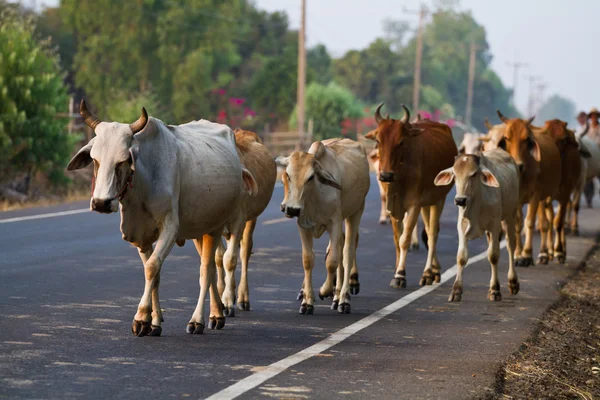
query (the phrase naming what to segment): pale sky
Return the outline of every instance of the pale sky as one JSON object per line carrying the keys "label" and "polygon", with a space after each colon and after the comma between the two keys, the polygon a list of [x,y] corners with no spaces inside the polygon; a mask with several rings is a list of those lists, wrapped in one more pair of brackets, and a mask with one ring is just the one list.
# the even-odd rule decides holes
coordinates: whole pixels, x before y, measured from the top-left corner
{"label": "pale sky", "polygon": [[[507,86],[513,87],[513,69],[507,63],[517,61],[529,65],[519,71],[517,90],[517,104],[522,112],[526,112],[529,89],[528,75],[539,77],[546,85],[545,98],[556,93],[575,101],[578,109],[588,110],[592,107],[600,107],[600,98],[596,97],[600,87],[600,56],[596,46],[600,46],[600,0],[461,0],[460,9],[471,10],[476,20],[486,28],[488,41],[493,58],[492,67]],[[324,43],[334,56],[340,56],[348,49],[363,49],[375,38],[382,35],[382,21],[386,18],[411,21],[416,26],[417,16],[404,13],[403,8],[417,9],[422,1],[416,0],[307,0],[307,46]],[[298,28],[300,19],[300,0],[254,0],[259,8],[271,11],[285,10],[289,16],[292,28]],[[58,0],[42,0],[38,4],[56,5]],[[432,4],[431,0],[423,0],[426,5]]]}

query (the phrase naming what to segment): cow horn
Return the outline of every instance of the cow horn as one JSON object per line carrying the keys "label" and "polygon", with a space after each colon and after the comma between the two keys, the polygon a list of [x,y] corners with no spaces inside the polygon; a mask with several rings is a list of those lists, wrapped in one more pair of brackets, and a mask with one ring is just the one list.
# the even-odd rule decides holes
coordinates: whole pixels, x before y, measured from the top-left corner
{"label": "cow horn", "polygon": [[375,112],[374,116],[377,123],[379,124],[383,119],[380,113],[381,108],[383,107],[384,103],[380,103],[377,107],[375,111]]}
{"label": "cow horn", "polygon": [[497,114],[501,121],[503,122],[507,122],[508,119],[502,114],[500,110],[497,110]]}
{"label": "cow horn", "polygon": [[87,107],[86,103],[84,99],[82,99],[80,105],[80,114],[83,118],[85,123],[91,128],[92,128],[94,131],[96,127],[101,121],[87,109]]}
{"label": "cow horn", "polygon": [[146,125],[148,120],[148,116],[147,112],[143,106],[142,108],[142,114],[138,120],[131,124],[130,123],[130,128],[131,128],[134,134],[142,130]]}
{"label": "cow horn", "polygon": [[494,127],[493,126],[489,121],[487,117],[485,117],[484,120],[484,124],[487,129],[490,130]]}
{"label": "cow horn", "polygon": [[589,129],[590,125],[589,127],[589,122],[586,121],[586,123],[585,130],[581,133],[580,138],[584,136],[588,133]]}
{"label": "cow horn", "polygon": [[410,116],[410,112],[407,107],[403,104],[401,104],[401,106],[403,109],[405,114],[404,115],[401,120],[401,122],[405,124],[409,122]]}
{"label": "cow horn", "polygon": [[535,116],[533,116],[528,120],[526,121],[526,125],[530,125],[532,123],[535,118]]}

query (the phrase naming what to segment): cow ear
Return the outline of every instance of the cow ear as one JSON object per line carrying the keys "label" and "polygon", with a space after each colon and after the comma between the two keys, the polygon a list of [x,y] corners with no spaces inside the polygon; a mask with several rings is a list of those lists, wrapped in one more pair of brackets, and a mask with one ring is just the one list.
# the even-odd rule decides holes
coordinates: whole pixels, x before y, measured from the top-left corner
{"label": "cow ear", "polygon": [[66,169],[69,171],[80,169],[86,167],[92,163],[92,159],[90,153],[96,138],[94,136],[85,146],[80,149],[77,153],[70,161]]}
{"label": "cow ear", "polygon": [[464,154],[465,152],[465,145],[461,144],[458,149],[458,154]]}
{"label": "cow ear", "polygon": [[325,147],[321,141],[317,141],[319,142],[316,142],[311,145],[311,149],[309,149],[309,153],[313,153],[316,159],[319,160],[325,155],[326,151]]}
{"label": "cow ear", "polygon": [[539,146],[536,140],[532,139],[533,144],[530,150],[530,153],[535,160],[539,162],[541,161],[541,155]]}
{"label": "cow ear", "polygon": [[258,193],[258,186],[253,176],[250,172],[249,170],[242,166],[242,177],[243,181],[244,189],[250,196],[256,196]]}
{"label": "cow ear", "polygon": [[133,146],[129,148],[130,160],[130,167],[134,172],[136,168],[135,164],[138,157],[139,151],[139,147],[137,146]]}
{"label": "cow ear", "polygon": [[377,136],[378,130],[376,129],[374,130],[372,130],[369,132],[364,136],[366,139],[373,140],[377,140]]}
{"label": "cow ear", "polygon": [[289,157],[286,157],[280,156],[275,159],[275,161],[278,168],[279,169],[286,169],[289,163]]}
{"label": "cow ear", "polygon": [[417,136],[424,132],[425,130],[426,129],[419,128],[415,128],[411,127],[408,131],[409,135],[412,136]]}
{"label": "cow ear", "polygon": [[339,190],[342,190],[342,187],[330,173],[322,168],[321,164],[317,162],[313,163],[313,168],[318,179],[322,184],[327,185]]}
{"label": "cow ear", "polygon": [[485,168],[486,167],[481,167],[481,172],[480,176],[482,181],[484,185],[492,187],[499,187],[500,185],[496,178],[489,169]]}
{"label": "cow ear", "polygon": [[445,186],[450,184],[453,182],[455,175],[453,169],[453,167],[450,167],[438,173],[438,174],[434,180],[434,184],[437,186]]}
{"label": "cow ear", "polygon": [[377,161],[379,157],[379,153],[377,149],[373,149],[369,154],[369,159],[373,162]]}

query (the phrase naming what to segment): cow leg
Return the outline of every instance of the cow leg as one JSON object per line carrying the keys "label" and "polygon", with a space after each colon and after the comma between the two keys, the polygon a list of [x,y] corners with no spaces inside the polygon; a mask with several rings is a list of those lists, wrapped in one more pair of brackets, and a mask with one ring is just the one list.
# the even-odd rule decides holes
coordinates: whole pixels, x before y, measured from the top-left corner
{"label": "cow leg", "polygon": [[[215,256],[215,261],[217,269],[217,281],[218,281],[217,285],[220,298],[223,294],[226,286],[225,281],[225,273],[223,260],[224,258],[224,254],[226,250],[224,243],[224,239],[222,237],[219,241]],[[201,255],[202,252],[201,247],[198,251]]]}
{"label": "cow leg", "polygon": [[[340,244],[342,241],[342,227],[340,218],[334,218],[334,220],[328,228],[330,238],[329,245],[329,251],[326,258],[326,265],[327,275],[325,281],[319,290],[319,296],[322,300],[326,297],[334,297],[334,303],[337,300],[334,295],[334,284],[340,263]],[[339,280],[335,283],[339,286],[340,284]]]}
{"label": "cow leg", "polygon": [[468,240],[465,233],[466,228],[466,224],[464,224],[462,216],[463,212],[459,211],[458,223],[457,224],[458,239],[459,241],[456,259],[457,259],[457,273],[453,287],[450,295],[448,301],[453,302],[457,302],[461,301],[463,290],[463,281],[462,276],[463,270],[468,260]]}
{"label": "cow leg", "polygon": [[202,334],[205,327],[205,320],[204,303],[208,290],[211,289],[211,327],[216,327],[218,330],[224,326],[224,318],[222,314],[222,304],[216,286],[216,272],[215,253],[221,239],[222,229],[218,230],[204,236],[200,239],[194,239],[194,244],[201,257],[200,272],[200,281],[199,279],[200,291],[197,306],[186,328],[186,332],[190,334]]}
{"label": "cow leg", "polygon": [[[404,229],[405,227],[403,221],[392,216],[392,222],[394,238],[394,242],[396,250],[396,266],[395,273],[393,278],[390,282],[390,286],[396,288],[406,288],[406,273],[405,269],[406,267],[405,262],[401,261],[406,258],[406,251],[403,253],[401,249],[401,238],[404,237]],[[404,213],[400,214],[404,216]]]}
{"label": "cow leg", "polygon": [[519,266],[521,265],[521,256],[523,249],[523,242],[522,238],[523,226],[523,205],[519,204],[517,208],[516,214],[515,227],[515,239],[516,241],[513,255],[516,260],[516,265]]}
{"label": "cow leg", "polygon": [[538,210],[540,201],[538,196],[535,192],[530,199],[528,204],[527,213],[525,220],[525,242],[524,247],[521,254],[517,261],[517,266],[521,266],[526,267],[533,265],[532,248],[532,243],[536,218],[536,214]]}
{"label": "cow leg", "polygon": [[253,245],[253,233],[255,229],[257,220],[247,221],[244,228],[240,251],[241,263],[242,268],[241,275],[240,284],[238,288],[237,304],[239,309],[246,311],[250,311],[248,276],[248,265],[250,257],[252,253]]}
{"label": "cow leg", "polygon": [[[152,336],[160,336],[161,331],[162,329],[160,325],[152,324],[150,332],[148,332],[148,316],[140,315],[135,315],[132,327],[132,332],[137,336],[144,336],[148,334]],[[158,293],[160,281],[160,274],[157,274],[154,283],[151,288],[151,299],[152,306],[151,315],[151,319],[163,321],[162,312],[160,306]],[[145,268],[153,252],[152,246],[146,249],[138,249],[139,254]]]}
{"label": "cow leg", "polygon": [[419,250],[420,245],[419,241],[418,228],[418,218],[417,221],[413,230],[412,229],[410,248],[409,246],[409,251],[415,250]]}
{"label": "cow leg", "polygon": [[[354,295],[358,295],[360,291],[360,286],[358,270],[357,262],[356,261],[356,256],[355,258],[352,267],[350,277],[350,294]],[[358,248],[359,237],[359,233],[357,231],[355,247]],[[364,211],[364,206],[363,209]]]}
{"label": "cow leg", "polygon": [[433,283],[439,283],[441,279],[441,265],[437,264],[436,247],[439,231],[439,227],[440,217],[444,206],[445,198],[436,205],[430,206],[429,217],[428,246],[428,256],[424,271],[420,281],[420,286],[429,285]]}
{"label": "cow leg", "polygon": [[553,236],[555,231],[553,229],[552,222],[554,219],[554,210],[552,204],[552,200],[548,199],[544,204],[544,209],[548,226],[547,237],[547,242],[548,254],[549,260],[553,260],[554,256],[555,256],[554,251],[552,246],[553,242]]}
{"label": "cow leg", "polygon": [[520,285],[516,271],[515,267],[514,252],[515,247],[516,243],[516,238],[515,221],[516,215],[511,218],[507,219],[504,223],[504,230],[506,234],[507,251],[509,260],[508,279],[508,286],[511,294],[514,295],[518,293],[520,289]]}
{"label": "cow leg", "polygon": [[499,236],[501,229],[499,225],[491,232],[486,232],[488,243],[488,258],[491,268],[491,274],[490,287],[488,293],[488,299],[491,301],[501,301],[501,297],[500,286],[498,276],[498,265],[500,249],[499,248]]}
{"label": "cow leg", "polygon": [[579,235],[579,227],[578,220],[580,205],[582,190],[577,189],[574,193],[571,203],[572,216],[566,220],[569,221],[570,219],[571,234],[577,236]]}
{"label": "cow leg", "polygon": [[566,249],[565,226],[565,217],[567,202],[563,198],[563,201],[559,202],[558,210],[554,219],[553,224],[556,235],[554,245],[554,253],[557,259],[560,264],[564,264],[566,260]]}
{"label": "cow leg", "polygon": [[550,257],[548,250],[549,245],[551,246],[551,242],[549,243],[551,237],[548,231],[552,229],[548,220],[549,212],[546,205],[546,201],[540,201],[538,208],[538,215],[540,230],[540,251],[537,260],[537,264],[548,264]]}
{"label": "cow leg", "polygon": [[583,190],[585,199],[587,204],[589,208],[592,208],[592,203],[595,189],[594,188],[594,179],[590,179],[585,185]]}
{"label": "cow leg", "polygon": [[381,205],[379,221],[380,224],[386,224],[389,218],[387,211],[386,205],[387,201],[387,195],[386,188],[384,188],[383,184],[381,181],[377,180],[378,185],[380,193]]}
{"label": "cow leg", "polygon": [[235,292],[236,288],[235,275],[239,253],[240,243],[243,233],[244,227],[246,222],[240,212],[240,214],[228,229],[230,233],[227,245],[227,248],[224,254],[223,259],[225,270],[225,290],[221,298],[224,306],[224,315],[227,317],[235,317]]}
{"label": "cow leg", "polygon": [[338,312],[348,314],[351,312],[349,288],[349,285],[351,270],[356,263],[356,254],[358,234],[359,227],[364,208],[364,202],[359,211],[348,217],[345,222],[345,241],[343,249],[343,255],[342,259],[344,272],[343,277],[343,282],[339,297],[339,305]]}
{"label": "cow leg", "polygon": [[313,249],[313,237],[311,232],[300,227],[298,227],[302,243],[302,261],[305,275],[303,285],[303,289],[302,303],[299,312],[301,314],[312,315],[314,312],[314,294],[312,282],[312,272],[314,265],[314,261],[315,257]]}

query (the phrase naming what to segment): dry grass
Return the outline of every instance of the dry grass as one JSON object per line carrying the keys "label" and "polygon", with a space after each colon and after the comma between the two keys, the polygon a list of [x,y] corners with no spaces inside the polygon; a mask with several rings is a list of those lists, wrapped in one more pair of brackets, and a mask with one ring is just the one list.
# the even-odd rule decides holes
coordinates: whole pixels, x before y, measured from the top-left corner
{"label": "dry grass", "polygon": [[49,198],[44,198],[23,203],[17,203],[0,200],[0,212],[10,211],[30,208],[51,206],[58,204],[69,203],[89,199],[89,189],[82,189],[80,190],[72,190],[63,196],[56,196]]}

